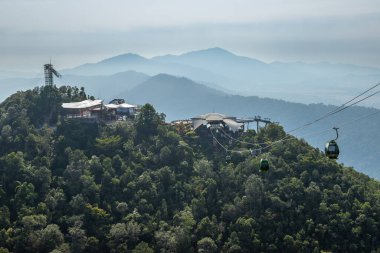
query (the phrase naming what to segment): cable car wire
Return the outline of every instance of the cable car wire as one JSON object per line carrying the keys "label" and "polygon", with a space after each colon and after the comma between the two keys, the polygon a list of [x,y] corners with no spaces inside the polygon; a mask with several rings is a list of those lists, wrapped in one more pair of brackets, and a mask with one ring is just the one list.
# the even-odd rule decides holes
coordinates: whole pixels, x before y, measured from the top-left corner
{"label": "cable car wire", "polygon": [[[267,143],[252,143],[241,141],[235,138],[231,137],[232,138],[237,141],[240,142],[247,143],[245,144],[260,145],[267,145],[267,146],[254,149],[251,149],[251,151],[261,151],[273,146],[276,144],[290,139],[294,137],[290,135],[288,135],[284,137],[283,138],[273,142],[271,142],[268,146]],[[373,113],[366,115],[363,116],[353,120],[346,122],[342,124],[338,124],[340,128],[345,127],[345,126],[361,120],[365,118],[367,118],[380,113],[380,110]],[[331,131],[331,127],[327,129],[322,131],[315,132],[302,136],[301,138],[318,135]],[[231,150],[226,149],[219,141],[217,141],[223,148],[229,151]],[[225,130],[221,129],[225,134],[228,138],[228,135],[223,131]]]}
{"label": "cable car wire", "polygon": [[366,97],[361,99],[362,100],[356,101],[356,102],[349,105],[343,107],[338,110],[334,110],[320,117],[313,121],[301,126],[287,132],[287,133],[291,133],[298,130],[302,129],[318,122],[324,119],[340,112],[367,99],[379,93],[380,93],[380,91],[378,91]]}
{"label": "cable car wire", "polygon": [[215,136],[212,130],[213,129],[210,129],[211,135],[212,133],[213,138],[226,152],[230,152],[232,150],[230,150],[224,146],[224,145],[219,142],[219,141]]}
{"label": "cable car wire", "polygon": [[358,104],[358,103],[363,101],[379,93],[380,93],[380,91],[378,91],[374,93],[365,97],[358,101],[356,101],[356,102],[342,108],[320,118],[318,121],[325,118],[340,112],[354,105]]}
{"label": "cable car wire", "polygon": [[333,115],[346,109],[363,101],[379,93],[380,93],[380,91],[375,92],[370,95],[359,100],[351,104],[350,103],[368,92],[371,90],[372,90],[380,85],[380,83],[378,83],[351,99],[340,106],[329,112],[314,120],[299,127],[293,129],[287,132],[287,134],[291,133],[298,130],[302,129],[311,125],[324,119]]}
{"label": "cable car wire", "polygon": [[220,129],[226,137],[231,139],[232,140],[245,144],[256,145],[264,145],[268,143],[254,143],[243,141],[242,141],[231,136],[226,133],[223,129],[223,128]]}
{"label": "cable car wire", "polygon": [[[347,125],[351,124],[355,122],[363,119],[380,113],[380,111],[379,111],[372,113],[358,118],[344,123],[343,124],[339,124],[340,129],[341,128]],[[272,144],[261,149],[266,149],[278,143],[292,138],[292,136],[289,136],[289,135],[281,139],[271,143]],[[317,135],[330,131],[331,131],[331,128],[328,128],[328,129],[321,131],[312,133],[302,137],[302,138],[310,136]]]}
{"label": "cable car wire", "polygon": [[253,151],[257,151],[262,152],[260,151],[269,147],[274,146],[271,144],[277,144],[275,143],[281,142],[288,139],[292,138],[294,136],[289,136],[289,135],[279,140],[275,141],[272,142],[268,145],[268,143],[257,143],[242,141],[239,140],[230,136],[221,128],[222,132],[229,138],[231,138],[231,139],[241,143],[253,145],[267,145],[269,146],[263,147],[258,148],[250,149],[251,153]]}
{"label": "cable car wire", "polygon": [[353,98],[340,106],[341,107],[336,108],[337,110],[351,102],[363,95],[369,91],[379,86],[380,84],[380,83],[377,84],[371,87],[365,91]]}
{"label": "cable car wire", "polygon": [[[351,121],[349,121],[338,126],[340,127],[340,128],[353,123],[355,122],[363,119],[380,113],[380,111],[379,111],[363,116]],[[292,138],[292,136],[288,136],[276,141],[271,143],[271,145],[261,148],[261,150],[267,149],[268,148],[280,142],[282,142],[288,139]],[[314,133],[304,136],[303,135],[303,139],[305,137],[322,134],[323,133],[331,131],[331,128],[318,132]]]}
{"label": "cable car wire", "polygon": [[[380,85],[380,83],[377,84],[369,88],[363,92],[351,99],[340,106],[329,112],[316,119],[313,121],[296,128],[285,133],[287,134],[291,133],[295,131],[299,130],[316,123],[324,119],[340,112],[369,98],[379,93],[380,93],[380,91],[375,92],[351,104],[348,103],[350,103],[356,99],[360,97],[369,91],[372,90]],[[221,128],[222,132],[229,138],[232,140],[234,140],[244,144],[257,145],[265,145],[268,143],[253,143],[239,140],[230,136]],[[271,143],[279,142],[291,138],[287,136],[277,141]],[[263,148],[256,148],[258,149],[253,149],[256,150],[260,150]],[[328,130],[324,131],[322,132],[327,132]]]}
{"label": "cable car wire", "polygon": [[[276,141],[272,142],[268,145],[265,143],[253,143],[239,140],[229,135],[221,128],[220,128],[224,135],[232,140],[237,141],[241,143],[253,145],[266,145],[268,146],[252,149],[249,151],[257,151],[261,152],[261,151],[273,146],[276,144],[292,138],[294,137],[287,134],[299,130],[316,123],[326,118],[336,114],[348,108],[361,102],[374,96],[380,92],[379,90],[351,104],[350,103],[368,92],[372,90],[380,85],[380,83],[378,83],[346,102],[340,106],[318,118],[313,121],[296,128],[287,132],[285,137]],[[241,153],[241,151],[231,150],[227,148],[222,144],[219,141],[215,136],[211,129],[210,130],[212,135],[215,141],[227,152],[234,152]],[[380,111],[378,111],[351,121],[340,125],[340,127],[350,124],[354,122],[373,115],[380,113]],[[313,133],[303,137],[317,135],[331,130],[330,128],[316,133]]]}
{"label": "cable car wire", "polygon": [[[380,113],[380,110],[379,110],[375,112],[367,115],[365,115],[356,119],[346,122],[342,124],[338,124],[340,128],[345,127],[345,126],[353,123],[357,121],[359,121],[365,118],[370,117],[372,116]],[[328,129],[312,133],[302,136],[301,138],[317,135],[318,135],[322,134],[326,132],[330,132],[331,130],[331,128],[328,128]]]}
{"label": "cable car wire", "polygon": [[225,147],[216,137],[211,129],[210,128],[211,135],[212,133],[213,138],[217,143],[218,144],[227,152],[235,153],[239,153],[239,154],[243,153],[243,151],[237,150],[232,150]]}

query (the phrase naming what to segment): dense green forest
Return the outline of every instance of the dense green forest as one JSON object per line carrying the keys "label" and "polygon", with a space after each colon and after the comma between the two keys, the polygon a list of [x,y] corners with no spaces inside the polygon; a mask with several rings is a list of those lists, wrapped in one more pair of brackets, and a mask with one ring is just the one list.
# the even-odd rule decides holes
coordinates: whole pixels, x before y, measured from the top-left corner
{"label": "dense green forest", "polygon": [[[164,123],[164,114],[158,114],[150,104],[144,105],[137,119],[113,124],[89,123],[63,120],[60,103],[88,98],[83,88],[46,86],[10,96],[0,106],[0,252],[63,252],[147,252],[374,252],[380,252],[380,183],[325,157],[321,151],[313,148],[304,141],[293,138],[272,147],[255,158],[247,152],[232,153],[231,160],[226,161],[226,153],[214,144],[210,134],[194,132],[182,125],[175,127]],[[238,137],[248,142],[270,143],[286,136],[281,126],[270,125],[257,133],[251,130]],[[259,160],[264,157],[269,160],[271,168],[266,174],[259,171]],[[230,149],[245,150],[250,147],[222,140]]]}

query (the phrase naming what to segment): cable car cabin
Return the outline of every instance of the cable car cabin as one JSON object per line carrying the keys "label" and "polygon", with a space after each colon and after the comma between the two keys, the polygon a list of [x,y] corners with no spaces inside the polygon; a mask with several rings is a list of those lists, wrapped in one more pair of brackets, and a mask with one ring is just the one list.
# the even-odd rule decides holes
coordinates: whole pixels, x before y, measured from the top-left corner
{"label": "cable car cabin", "polygon": [[326,143],[325,150],[325,155],[331,159],[338,159],[339,153],[339,148],[337,144],[334,140],[329,141],[331,142]]}
{"label": "cable car cabin", "polygon": [[265,159],[261,159],[260,162],[260,171],[263,172],[267,172],[269,169],[269,164],[268,160]]}

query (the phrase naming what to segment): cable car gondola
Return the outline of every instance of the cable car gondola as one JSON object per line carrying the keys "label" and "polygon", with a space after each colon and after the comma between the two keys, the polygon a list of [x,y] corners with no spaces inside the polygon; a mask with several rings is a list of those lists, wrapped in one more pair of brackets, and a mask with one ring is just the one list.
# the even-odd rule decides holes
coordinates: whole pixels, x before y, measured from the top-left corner
{"label": "cable car gondola", "polygon": [[267,172],[269,169],[270,168],[268,160],[264,159],[261,159],[260,162],[260,171],[263,172]]}
{"label": "cable car gondola", "polygon": [[338,128],[334,127],[333,129],[337,132],[336,133],[337,136],[335,140],[332,140],[327,143],[326,142],[325,150],[325,154],[328,158],[333,159],[338,159],[339,153],[339,149],[338,145],[336,141],[338,138]]}
{"label": "cable car gondola", "polygon": [[330,142],[326,143],[325,152],[326,156],[331,159],[338,159],[339,153],[339,148],[335,140],[331,140]]}

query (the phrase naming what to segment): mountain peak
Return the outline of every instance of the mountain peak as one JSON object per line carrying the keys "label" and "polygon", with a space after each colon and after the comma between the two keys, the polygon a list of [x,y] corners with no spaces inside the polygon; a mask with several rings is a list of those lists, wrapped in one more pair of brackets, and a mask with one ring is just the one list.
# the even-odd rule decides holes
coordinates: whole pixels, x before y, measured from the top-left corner
{"label": "mountain peak", "polygon": [[220,47],[215,47],[206,49],[204,50],[206,51],[218,53],[223,53],[232,54],[231,52],[227,50]]}
{"label": "mountain peak", "polygon": [[205,49],[193,51],[183,54],[184,55],[200,55],[217,56],[236,56],[232,53],[231,52],[219,47],[214,47],[212,48]]}
{"label": "mountain peak", "polygon": [[180,82],[195,83],[195,82],[188,78],[184,77],[177,76],[171,75],[165,73],[161,73],[152,77],[151,79],[155,81],[168,82]]}
{"label": "mountain peak", "polygon": [[124,54],[119,55],[109,58],[105,59],[99,62],[100,63],[120,63],[134,61],[143,61],[147,60],[147,59],[137,54],[131,53],[126,53]]}

